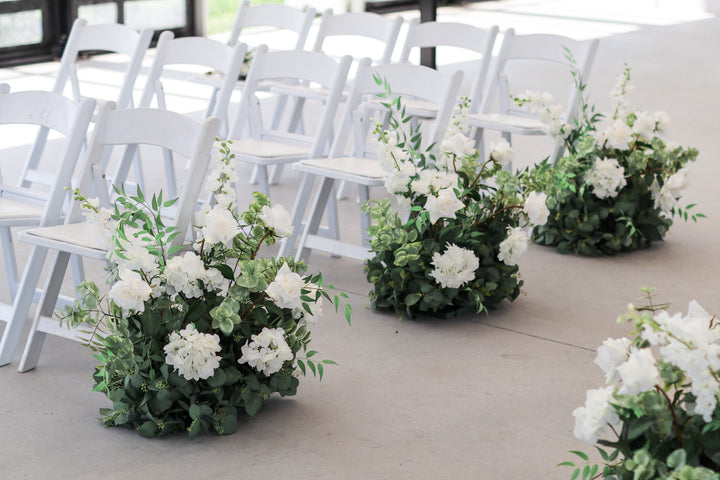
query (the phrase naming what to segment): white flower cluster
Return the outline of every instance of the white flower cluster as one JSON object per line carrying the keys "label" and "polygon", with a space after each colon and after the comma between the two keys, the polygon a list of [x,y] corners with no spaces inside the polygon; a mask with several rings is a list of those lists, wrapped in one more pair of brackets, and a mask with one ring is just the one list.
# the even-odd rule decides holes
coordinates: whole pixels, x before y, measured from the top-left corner
{"label": "white flower cluster", "polygon": [[159,260],[157,255],[150,253],[147,247],[154,247],[156,243],[147,235],[142,233],[138,230],[125,226],[125,234],[128,240],[123,240],[119,236],[114,239],[120,244],[121,251],[121,255],[116,251],[117,245],[113,245],[114,248],[108,249],[107,256],[108,260],[117,264],[118,270],[129,270],[142,271],[150,278],[154,277],[160,270]]}
{"label": "white flower cluster", "polygon": [[285,262],[277,273],[275,279],[266,288],[265,293],[273,300],[275,304],[281,308],[285,308],[296,309],[301,308],[302,303],[301,296],[302,289],[305,285],[305,281],[296,273],[291,270]]}
{"label": "white flower cluster", "polygon": [[218,269],[211,267],[206,269],[201,257],[193,252],[185,252],[184,254],[174,256],[168,260],[163,273],[163,277],[166,282],[167,293],[171,295],[181,293],[188,298],[198,298],[202,296],[204,291],[212,291],[218,288],[223,288],[225,281],[222,275]]}
{"label": "white flower cluster", "polygon": [[602,199],[609,198],[614,198],[627,183],[625,177],[625,172],[623,167],[619,165],[617,159],[611,158],[605,158],[596,160],[586,174],[585,182],[592,186],[594,195],[598,198]]}
{"label": "white flower cluster", "polygon": [[178,332],[174,331],[169,335],[169,341],[163,348],[166,355],[165,362],[176,370],[183,377],[188,380],[196,380],[206,379],[213,376],[215,369],[219,367],[221,357],[215,354],[221,351],[220,338],[217,334],[200,333],[191,323]]}
{"label": "white flower cluster", "polygon": [[[660,364],[673,365],[684,372],[685,377],[684,384],[688,384],[691,392],[696,399],[693,405],[693,414],[702,415],[704,422],[710,422],[716,407],[720,385],[717,374],[720,370],[720,328],[710,328],[713,318],[694,300],[690,304],[686,317],[679,313],[672,316],[663,311],[654,316],[653,323],[644,323],[641,338],[649,343],[649,348],[636,348],[627,338],[607,339],[597,350],[596,364],[603,370],[608,386],[602,389],[588,391],[586,404],[572,412],[576,419],[575,432],[576,437],[594,444],[608,425],[616,426],[619,420],[611,404],[615,395],[635,395],[652,390],[663,383],[660,373]],[[653,354],[654,350],[659,354],[659,359]]]}
{"label": "white flower cluster", "polygon": [[507,227],[508,235],[500,244],[499,248],[498,259],[508,265],[516,265],[519,258],[522,254],[526,252],[529,244],[529,236],[530,232],[520,227]]}
{"label": "white flower cluster", "polygon": [[268,376],[279,371],[285,362],[293,359],[293,354],[285,339],[285,331],[281,328],[270,329],[265,326],[259,334],[251,336],[251,341],[247,342],[241,347],[242,357],[237,361],[241,364],[246,363],[260,372]]}
{"label": "white flower cluster", "polygon": [[479,260],[471,250],[459,247],[454,244],[448,244],[444,253],[434,252],[433,257],[432,264],[434,268],[430,275],[444,288],[458,288],[475,278],[475,272],[479,266]]}
{"label": "white flower cluster", "polygon": [[119,280],[113,285],[108,293],[108,298],[111,300],[127,314],[132,310],[139,313],[143,312],[145,308],[144,304],[150,297],[152,293],[152,289],[150,285],[142,279],[139,273],[131,270],[124,269],[119,271]]}
{"label": "white flower cluster", "polygon": [[558,139],[564,139],[572,130],[568,124],[561,119],[563,111],[563,106],[557,103],[554,97],[548,92],[537,92],[528,90],[524,94],[518,95],[515,99],[515,103],[527,111],[531,113],[537,114],[540,120],[543,124],[543,131],[547,134]]}
{"label": "white flower cluster", "polygon": [[656,178],[651,186],[651,192],[656,208],[660,208],[665,212],[670,212],[675,205],[683,190],[685,190],[689,185],[688,177],[689,171],[687,168],[682,168],[666,179],[662,187],[660,188]]}

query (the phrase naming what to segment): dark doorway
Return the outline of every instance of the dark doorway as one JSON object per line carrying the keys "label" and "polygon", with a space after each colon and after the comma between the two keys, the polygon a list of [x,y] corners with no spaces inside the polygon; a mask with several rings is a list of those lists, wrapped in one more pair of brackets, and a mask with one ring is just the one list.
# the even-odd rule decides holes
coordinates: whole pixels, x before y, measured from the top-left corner
{"label": "dark doorway", "polygon": [[156,37],[162,30],[171,30],[178,36],[186,36],[195,34],[195,0],[0,0],[0,67],[47,60],[59,57],[73,22],[77,18],[85,18],[90,23],[122,23],[137,29],[150,28],[156,31]]}

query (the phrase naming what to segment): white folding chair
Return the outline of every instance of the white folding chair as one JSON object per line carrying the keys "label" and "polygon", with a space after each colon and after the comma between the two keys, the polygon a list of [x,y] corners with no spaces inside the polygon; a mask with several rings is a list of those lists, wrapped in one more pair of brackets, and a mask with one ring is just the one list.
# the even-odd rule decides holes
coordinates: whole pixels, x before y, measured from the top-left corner
{"label": "white folding chair", "polygon": [[[88,25],[85,19],[75,19],[60,61],[59,70],[52,91],[58,93],[64,93],[69,85],[71,96],[76,102],[82,98],[80,81],[77,67],[80,62],[80,53],[86,51],[100,51],[121,54],[127,58],[122,81],[119,86],[117,97],[113,99],[119,108],[131,108],[133,104],[133,89],[146,52],[152,38],[152,30],[148,29],[138,32],[122,24],[106,24]],[[32,170],[36,169],[44,150],[48,132],[46,128],[40,128],[25,168]],[[32,171],[22,173],[24,178],[32,179]],[[89,96],[86,91],[85,96],[98,98],[94,91]],[[142,183],[142,178],[137,178],[138,183]],[[140,172],[136,171],[136,176],[141,176]],[[28,182],[21,186],[29,186]]]}
{"label": "white folding chair", "polygon": [[[375,77],[386,79],[394,95],[407,96],[430,102],[439,106],[434,122],[428,129],[424,138],[424,147],[439,143],[451,118],[462,76],[460,71],[447,75],[426,67],[408,64],[392,64],[370,67],[367,61],[361,63],[343,112],[339,129],[328,158],[303,160],[292,167],[305,174],[293,208],[292,216],[295,232],[301,231],[295,256],[296,260],[307,259],[311,250],[319,250],[334,254],[362,260],[370,257],[367,229],[370,221],[369,216],[361,212],[361,245],[343,241],[333,235],[334,231],[324,232],[320,229],[321,219],[326,212],[332,225],[334,213],[326,207],[333,204],[331,194],[335,181],[343,181],[359,185],[359,204],[364,204],[369,198],[369,188],[384,185],[385,174],[376,159],[375,148],[369,147],[367,137],[372,131],[372,122],[365,110],[369,104],[375,113],[378,105],[374,98],[364,103],[368,95],[376,96],[385,90],[375,82]],[[310,206],[307,221],[302,226],[302,219],[312,190],[315,177],[322,178],[321,184]],[[294,237],[283,239],[279,256],[286,256],[292,253]],[[352,154],[343,157],[347,141],[353,137]]]}
{"label": "white folding chair", "polygon": [[[273,28],[273,36],[282,36],[283,45],[277,44],[278,49],[304,49],[310,28],[317,11],[313,7],[304,11],[286,5],[275,3],[260,4],[251,6],[249,0],[244,0],[239,4],[228,42],[229,45],[234,45],[240,42],[241,37],[246,44],[247,40],[243,36],[243,30],[252,29],[256,27]],[[294,44],[290,46],[294,36]]]}
{"label": "white folding chair", "polygon": [[[337,61],[320,52],[295,50],[289,51],[268,52],[266,47],[260,46],[248,74],[235,121],[230,131],[228,138],[233,140],[231,150],[239,161],[250,163],[257,166],[259,187],[260,191],[269,196],[268,166],[293,163],[302,159],[325,156],[329,147],[332,124],[340,99],[351,61],[350,57],[346,56]],[[288,132],[278,128],[276,122],[268,125],[263,121],[257,96],[258,86],[261,81],[277,81],[307,82],[310,86],[318,85],[329,93],[323,99],[322,109],[315,132],[305,134]],[[250,136],[242,138],[246,129]]]}
{"label": "white folding chair", "polygon": [[[180,232],[186,232],[193,216],[194,207],[202,185],[202,178],[208,163],[213,142],[219,127],[219,119],[212,117],[200,124],[183,115],[165,110],[151,109],[134,109],[112,110],[109,104],[98,119],[91,141],[79,188],[85,195],[92,195],[93,191],[101,198],[107,196],[103,162],[106,157],[105,151],[119,145],[126,146],[118,171],[113,178],[117,186],[124,180],[139,144],[156,146],[169,149],[191,161],[178,202],[170,213],[174,216],[165,225],[177,227]],[[36,367],[46,333],[72,339],[77,339],[77,332],[60,326],[52,317],[70,255],[76,255],[104,261],[107,253],[102,243],[103,226],[81,221],[80,206],[74,202],[64,224],[25,230],[20,236],[21,240],[31,244],[32,248],[28,265],[25,270],[11,318],[0,342],[0,365],[11,361],[28,309],[27,292],[32,292],[38,283],[41,270],[48,252],[53,249],[57,254],[52,262],[20,365],[20,372]],[[174,245],[181,243],[185,237],[182,233],[173,240]]]}
{"label": "white folding chair", "polygon": [[26,315],[36,295],[37,282],[27,285],[26,274],[32,263],[32,254],[27,262],[23,278],[18,282],[17,267],[10,232],[10,227],[49,227],[61,220],[68,195],[66,188],[70,186],[74,169],[81,152],[96,103],[94,99],[83,99],[78,104],[55,92],[25,91],[0,94],[0,125],[26,124],[39,126],[66,136],[64,148],[58,152],[54,180],[47,192],[38,191],[35,183],[29,187],[1,185],[0,206],[0,229],[12,304],[0,304],[0,320],[7,322],[0,346],[0,366],[10,361]]}
{"label": "white folding chair", "polygon": [[[163,109],[168,109],[163,81],[168,80],[179,80],[182,84],[187,77],[183,75],[174,75],[166,66],[199,66],[205,68],[211,68],[223,74],[224,80],[220,89],[212,89],[208,99],[203,118],[214,116],[221,120],[220,135],[225,135],[227,131],[228,108],[235,84],[243,64],[247,47],[243,42],[232,47],[219,41],[203,37],[185,37],[175,39],[171,31],[161,33],[155,52],[155,57],[139,104],[140,108],[148,108],[155,100],[155,107]],[[169,150],[163,150],[167,180],[167,195],[171,198],[177,197],[177,185],[172,154]]]}
{"label": "white folding chair", "polygon": [[[460,94],[476,99],[482,98],[493,49],[499,28],[495,25],[488,29],[484,29],[467,24],[452,22],[439,22],[435,21],[420,23],[415,18],[408,23],[407,33],[399,59],[400,63],[410,62],[410,55],[422,48],[437,48],[437,56],[464,54],[462,64],[466,84],[469,80],[469,90]],[[408,114],[417,117],[430,118],[434,117],[437,111],[437,106],[411,99],[403,99]],[[452,63],[451,68],[459,68],[456,61]],[[468,61],[468,54],[472,55]]]}
{"label": "white folding chair", "polygon": [[[537,116],[525,111],[513,103],[512,96],[528,89],[543,91],[549,89],[542,82],[543,77],[552,78],[551,70],[553,66],[562,70],[568,80],[562,83],[563,92],[567,92],[566,108],[560,119],[571,123],[577,113],[579,102],[579,94],[570,75],[571,62],[568,58],[568,52],[573,57],[582,80],[587,81],[598,48],[598,40],[578,41],[564,36],[545,34],[515,35],[513,30],[509,29],[505,33],[494,71],[490,78],[487,94],[478,101],[478,97],[472,99],[469,117],[469,122],[481,153],[483,152],[483,138],[485,130],[494,130],[502,132],[502,137],[511,142],[511,134],[526,135],[546,135],[543,124]],[[558,160],[563,153],[564,143],[558,139],[550,156],[552,163]],[[494,102],[498,102],[499,112],[491,112]]]}
{"label": "white folding chair", "polygon": [[[35,226],[52,221],[46,218],[50,202],[58,200],[53,195],[53,188],[60,182],[60,190],[68,184],[78,157],[74,149],[77,142],[82,146],[95,104],[95,100],[83,101],[75,106],[71,100],[51,92],[27,91],[6,95],[10,87],[3,83],[0,87],[0,124],[6,125],[21,124],[36,125],[56,131],[65,136],[66,148],[57,155],[52,155],[50,168],[41,175],[39,171],[25,168],[23,173],[31,172],[36,173],[31,179],[21,175],[16,186],[7,184],[0,174],[0,241],[2,242],[3,254],[11,302],[15,297],[19,281],[15,251],[10,227],[26,227]],[[92,113],[88,119],[81,115],[88,107]]]}

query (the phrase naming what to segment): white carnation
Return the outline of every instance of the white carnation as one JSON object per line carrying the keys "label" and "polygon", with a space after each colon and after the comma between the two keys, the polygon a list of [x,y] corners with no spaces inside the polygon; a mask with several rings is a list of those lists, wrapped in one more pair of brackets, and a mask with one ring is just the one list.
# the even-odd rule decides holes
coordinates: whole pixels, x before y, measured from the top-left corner
{"label": "white carnation", "polygon": [[272,207],[267,206],[263,206],[262,211],[260,215],[260,219],[268,228],[273,230],[275,234],[281,237],[286,237],[292,235],[293,231],[292,221],[289,213],[283,205],[276,205]]}
{"label": "white carnation", "polygon": [[550,212],[546,204],[547,196],[545,193],[532,191],[527,197],[523,209],[532,224],[538,226],[544,225],[547,221]]}
{"label": "white carnation", "polygon": [[435,267],[430,274],[443,288],[459,288],[464,284],[471,281],[475,278],[475,272],[479,266],[479,260],[472,251],[449,243],[443,255],[436,251],[433,255],[432,264]]}
{"label": "white carnation", "polygon": [[464,207],[464,204],[457,197],[453,189],[451,188],[444,188],[438,191],[437,196],[432,195],[428,195],[424,208],[427,210],[430,216],[430,222],[434,223],[441,218],[456,218],[455,213]]}
{"label": "white carnation", "polygon": [[129,270],[122,270],[119,274],[119,281],[114,284],[108,293],[108,297],[119,307],[123,309],[124,312],[135,311],[139,313],[144,311],[144,303],[149,299],[152,292],[151,287],[141,277],[139,273]]}
{"label": "white carnation", "polygon": [[519,258],[527,250],[529,242],[529,233],[520,227],[508,227],[508,234],[505,240],[501,241],[499,248],[498,259],[508,265],[516,265]]}
{"label": "white carnation", "polygon": [[221,357],[215,354],[221,351],[220,338],[217,334],[199,333],[192,324],[188,324],[185,329],[176,332],[172,332],[169,336],[169,343],[164,346],[165,358],[166,363],[171,366],[183,377],[188,380],[196,380],[206,379],[214,375],[214,371],[218,368]]}
{"label": "white carnation", "polygon": [[226,247],[232,246],[233,239],[240,231],[238,223],[232,213],[226,208],[216,205],[205,216],[205,223],[201,230],[203,237],[208,244],[212,245],[217,243],[221,243]]}
{"label": "white carnation", "polygon": [[596,159],[592,167],[587,173],[584,181],[591,186],[596,197],[602,199],[615,197],[622,188],[626,185],[625,172],[622,166],[621,167],[616,159],[612,158]]}
{"label": "white carnation", "polygon": [[264,292],[281,308],[287,308],[294,309],[300,307],[302,303],[301,296],[301,291],[305,284],[304,280],[296,273],[291,271],[287,264],[288,263],[284,263],[277,273],[275,279],[268,286]]}
{"label": "white carnation", "polygon": [[251,336],[251,341],[247,341],[241,348],[242,356],[237,362],[241,364],[247,363],[251,367],[268,376],[279,371],[285,362],[293,359],[293,354],[284,337],[285,333],[282,328],[278,328],[270,329],[266,327],[258,334]]}

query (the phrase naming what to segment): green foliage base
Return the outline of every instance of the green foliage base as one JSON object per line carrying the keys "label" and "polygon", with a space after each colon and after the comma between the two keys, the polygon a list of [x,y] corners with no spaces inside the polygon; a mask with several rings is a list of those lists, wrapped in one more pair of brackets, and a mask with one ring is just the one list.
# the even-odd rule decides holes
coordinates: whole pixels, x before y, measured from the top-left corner
{"label": "green foliage base", "polygon": [[[518,297],[523,282],[519,277],[519,267],[498,261],[499,244],[506,238],[508,223],[513,221],[509,212],[505,216],[501,214],[492,221],[472,227],[475,217],[458,214],[457,220],[435,225],[424,223],[417,216],[403,225],[396,214],[390,214],[389,202],[382,201],[372,207],[373,218],[379,223],[371,227],[374,237],[372,246],[375,256],[367,262],[365,269],[368,281],[374,285],[369,295],[372,308],[391,309],[400,315],[413,318],[420,314],[440,316],[451,311],[470,308],[480,311],[496,307],[503,299],[514,300]],[[448,242],[473,251],[481,262],[473,280],[459,288],[443,288],[431,277],[433,252],[442,252]]]}
{"label": "green foliage base", "polygon": [[533,239],[537,244],[555,246],[560,253],[574,253],[590,256],[612,255],[622,252],[628,252],[649,247],[652,242],[662,241],[673,221],[656,208],[647,184],[633,182],[625,187],[617,197],[609,199],[598,199],[588,189],[575,193],[571,192],[559,201],[553,203],[550,209],[550,215],[546,224],[535,228]]}
{"label": "green foliage base", "polygon": [[[245,339],[259,332],[264,326],[273,328],[279,326],[289,332],[288,343],[294,354],[301,350],[302,343],[309,340],[309,332],[276,307],[278,311],[254,310],[228,335],[221,333],[222,359],[213,376],[204,380],[189,380],[181,376],[166,364],[163,349],[169,334],[192,322],[201,331],[212,331],[210,310],[221,305],[224,299],[208,293],[202,302],[193,302],[186,313],[180,313],[174,308],[156,308],[137,315],[118,319],[116,333],[105,338],[95,355],[100,362],[94,372],[95,389],[106,394],[114,407],[101,410],[105,425],[134,428],[144,437],[162,436],[179,431],[188,431],[191,438],[199,434],[213,431],[219,434],[230,434],[236,432],[239,414],[255,415],[272,393],[276,392],[283,396],[295,395],[299,382],[288,362],[279,372],[267,376],[244,364],[236,363],[242,354],[240,349]],[[277,318],[285,318],[278,325]]]}

